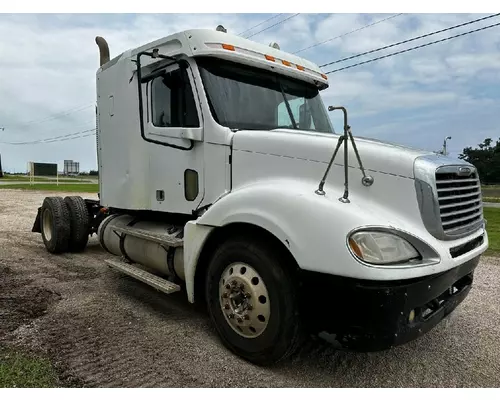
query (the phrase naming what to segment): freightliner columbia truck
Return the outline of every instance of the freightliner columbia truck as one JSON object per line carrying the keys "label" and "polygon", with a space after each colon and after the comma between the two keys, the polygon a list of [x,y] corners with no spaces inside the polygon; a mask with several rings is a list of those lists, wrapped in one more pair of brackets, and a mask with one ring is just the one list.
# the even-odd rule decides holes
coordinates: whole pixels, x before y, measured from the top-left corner
{"label": "freightliner columbia truck", "polygon": [[[478,172],[474,166],[462,160],[374,140],[353,137],[345,107],[325,106],[319,94],[329,86],[328,78],[315,63],[280,50],[278,44],[264,45],[228,33],[220,26],[215,30],[197,29],[180,32],[110,58],[109,46],[104,38],[96,37],[101,62],[96,74],[97,157],[99,170],[99,200],[77,197],[47,197],[39,209],[32,231],[41,233],[46,248],[50,253],[83,252],[91,235],[97,234],[102,248],[111,254],[105,264],[167,294],[182,291],[190,302],[204,304],[221,341],[235,354],[258,365],[269,365],[291,357],[308,337],[315,336],[335,343],[339,348],[360,351],[377,351],[401,345],[428,332],[459,305],[469,293],[480,257],[488,246]],[[330,118],[331,111],[343,116],[343,129],[336,134]]]}

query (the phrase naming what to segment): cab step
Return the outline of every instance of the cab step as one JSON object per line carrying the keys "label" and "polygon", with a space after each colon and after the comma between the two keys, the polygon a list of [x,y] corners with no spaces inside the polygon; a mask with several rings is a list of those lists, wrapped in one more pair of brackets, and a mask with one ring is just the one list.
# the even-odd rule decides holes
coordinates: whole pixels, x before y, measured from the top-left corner
{"label": "cab step", "polygon": [[178,237],[180,232],[181,235],[183,230],[175,232],[172,234],[165,233],[165,234],[158,233],[132,227],[117,227],[112,229],[116,234],[133,236],[135,237],[171,247],[183,247],[183,238]]}
{"label": "cab step", "polygon": [[121,261],[107,259],[105,262],[108,266],[153,287],[158,290],[166,294],[170,294],[181,290],[180,286],[174,283],[150,273],[138,267],[133,264],[126,263]]}

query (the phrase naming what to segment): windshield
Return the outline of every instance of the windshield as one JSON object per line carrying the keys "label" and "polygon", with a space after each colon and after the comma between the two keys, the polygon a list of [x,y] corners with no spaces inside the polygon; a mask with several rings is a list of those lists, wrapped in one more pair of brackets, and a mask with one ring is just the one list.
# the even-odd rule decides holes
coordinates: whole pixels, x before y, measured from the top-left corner
{"label": "windshield", "polygon": [[282,76],[273,72],[247,66],[219,59],[199,57],[197,62],[214,119],[221,125],[232,129],[269,130],[282,128],[295,129],[327,133],[334,133],[333,129],[317,88],[312,84]]}

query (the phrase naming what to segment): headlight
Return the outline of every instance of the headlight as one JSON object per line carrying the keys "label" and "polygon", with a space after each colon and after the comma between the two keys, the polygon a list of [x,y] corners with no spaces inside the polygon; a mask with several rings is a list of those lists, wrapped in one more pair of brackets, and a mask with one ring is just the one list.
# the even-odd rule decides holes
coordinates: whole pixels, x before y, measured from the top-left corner
{"label": "headlight", "polygon": [[385,232],[367,231],[359,231],[350,236],[348,243],[353,253],[363,261],[370,264],[383,265],[390,264],[405,263],[411,260],[421,258],[419,252],[406,240],[394,234]]}

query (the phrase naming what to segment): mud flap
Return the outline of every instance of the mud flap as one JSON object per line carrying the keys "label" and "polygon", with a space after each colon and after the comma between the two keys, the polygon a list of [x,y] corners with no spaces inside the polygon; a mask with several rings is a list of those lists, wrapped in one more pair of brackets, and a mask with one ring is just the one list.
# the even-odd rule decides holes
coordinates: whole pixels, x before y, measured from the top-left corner
{"label": "mud flap", "polygon": [[32,230],[32,232],[39,233],[41,233],[41,225],[40,221],[41,215],[41,208],[43,207],[39,207],[37,213],[37,214]]}

